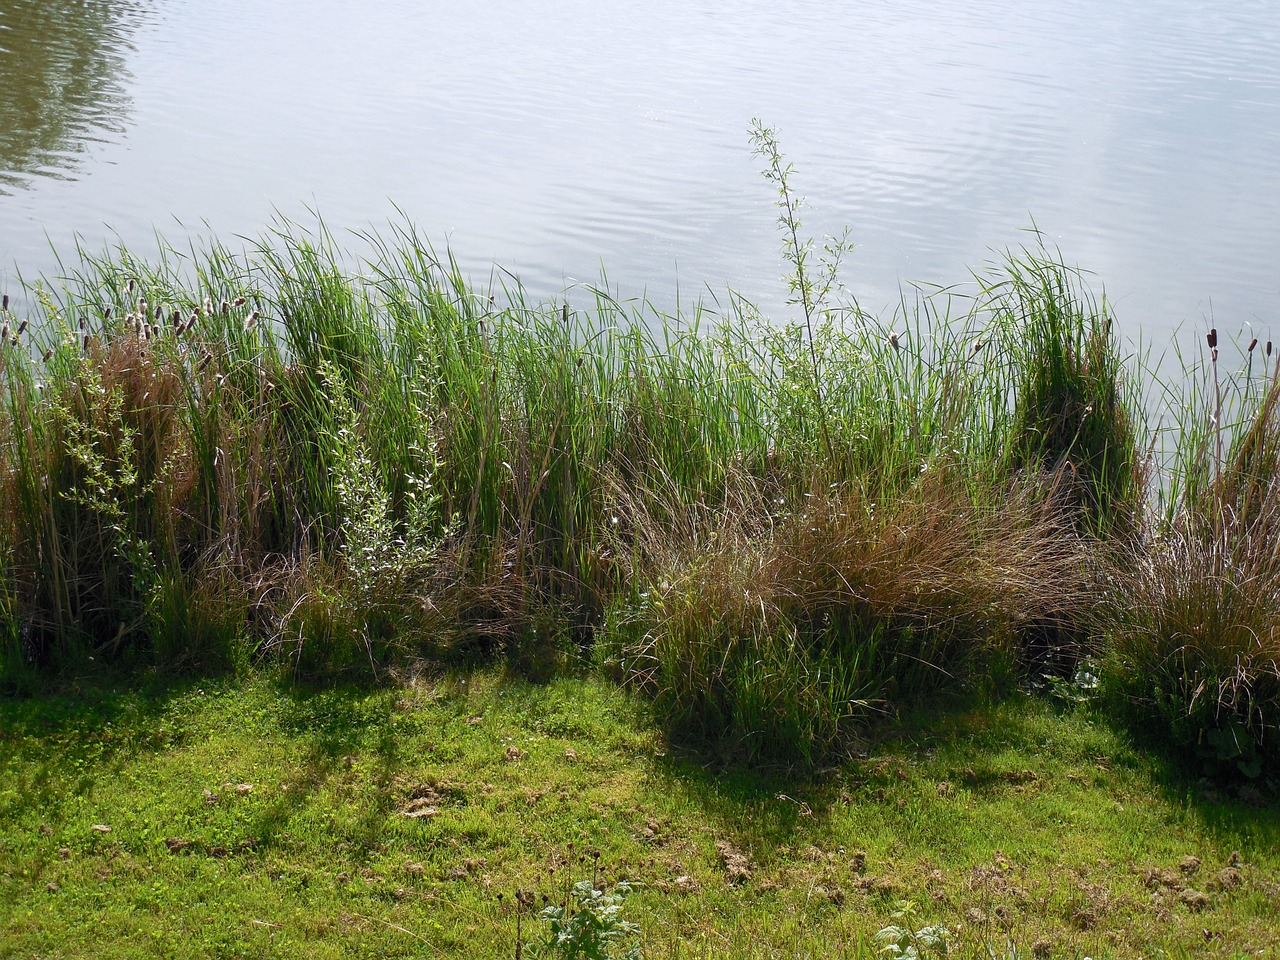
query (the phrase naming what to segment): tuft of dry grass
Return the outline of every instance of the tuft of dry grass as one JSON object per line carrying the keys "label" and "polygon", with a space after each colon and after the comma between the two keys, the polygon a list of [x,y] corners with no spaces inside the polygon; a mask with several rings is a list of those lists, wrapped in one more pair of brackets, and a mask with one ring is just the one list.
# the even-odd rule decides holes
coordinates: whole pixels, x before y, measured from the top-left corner
{"label": "tuft of dry grass", "polygon": [[1204,440],[1185,470],[1193,474],[1179,486],[1183,494],[1176,514],[1138,550],[1124,550],[1114,566],[1111,617],[1107,638],[1107,676],[1115,704],[1134,720],[1171,734],[1178,748],[1199,760],[1206,773],[1256,779],[1280,769],[1280,467],[1280,368],[1269,377],[1257,399],[1243,396],[1241,419],[1236,428],[1223,424],[1221,387],[1215,389],[1213,407],[1218,425]]}
{"label": "tuft of dry grass", "polygon": [[1073,532],[1070,509],[1053,494],[1016,484],[976,496],[941,464],[903,493],[875,497],[854,481],[816,489],[789,503],[761,496],[757,486],[732,498],[734,509],[709,516],[684,550],[670,555],[668,570],[652,572],[653,593],[639,605],[630,640],[612,652],[631,682],[650,692],[672,730],[756,760],[804,765],[826,761],[848,749],[872,718],[903,708],[939,691],[1008,680],[1017,662],[1043,664],[1055,645],[1081,637],[1092,603],[1085,542]]}

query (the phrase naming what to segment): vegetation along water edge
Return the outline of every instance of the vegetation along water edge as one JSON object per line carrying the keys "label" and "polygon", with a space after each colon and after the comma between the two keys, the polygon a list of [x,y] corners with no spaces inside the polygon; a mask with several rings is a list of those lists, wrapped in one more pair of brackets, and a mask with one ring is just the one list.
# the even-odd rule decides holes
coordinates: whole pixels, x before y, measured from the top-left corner
{"label": "vegetation along water edge", "polygon": [[[671,918],[680,894],[708,888],[711,862],[729,883],[694,911],[794,909],[795,883],[808,884],[803,909],[836,917],[851,953],[941,951],[971,907],[984,934],[964,949],[1003,949],[1013,925],[971,898],[980,866],[1021,909],[1044,951],[1248,950],[1276,899],[1275,825],[1269,812],[1280,771],[1280,358],[1271,345],[1208,334],[1169,383],[1121,342],[1107,301],[1037,235],[957,289],[906,292],[890,317],[866,314],[838,283],[848,238],[811,243],[774,133],[757,125],[754,138],[778,197],[793,320],[778,322],[736,296],[673,316],[595,288],[587,305],[531,301],[514,279],[479,290],[404,222],[365,237],[370,253],[355,265],[325,228],[283,223],[250,249],[77,252],[59,276],[5,295],[0,343],[0,680],[7,723],[5,819],[48,834],[6,833],[0,853],[20,904],[91,877],[33,881],[81,860],[116,878],[123,863],[172,885],[206,853],[248,903],[292,849],[313,875],[327,839],[344,845],[342,880],[408,855],[398,816],[437,824],[429,843],[466,865],[517,845],[499,813],[520,802],[468,745],[469,718],[497,712],[509,765],[525,757],[520,735],[552,738],[562,758],[599,750],[601,785],[574,772],[563,823],[580,822],[597,858],[529,836],[529,851],[559,868],[547,916],[523,909],[530,862],[513,858],[504,906],[490,882],[450,908],[524,926],[492,955],[549,929],[548,954],[617,956],[635,932],[619,919],[629,888],[558,886],[563,878],[623,880],[617,864],[641,859],[649,815],[666,831],[652,783],[698,783],[666,816],[741,806],[772,836],[680,833],[685,872],[628,876],[667,887],[633,894],[652,916]],[[1168,792],[1108,841],[1073,836],[1069,869],[1101,871],[1095,905],[1087,876],[1046,888],[1055,836],[1028,862],[976,841],[977,825],[938,826],[960,799],[993,818],[1024,800],[1045,825],[1079,817],[1083,794],[1029,765],[1027,735],[1058,745],[1060,774],[1136,796],[1145,777]],[[99,834],[55,846],[50,818],[78,824],[77,781],[130,805],[95,769],[138,777],[136,802],[201,829],[201,837]],[[245,719],[170,756],[163,729],[216,724],[197,683],[271,719]],[[341,921],[413,951],[434,934],[405,920],[393,894],[386,913]],[[692,952],[816,951],[816,931],[789,927]],[[895,858],[910,849],[907,877],[859,888],[868,858]],[[584,696],[579,719],[554,732],[527,716],[571,696]],[[3,924],[25,949],[54,950],[23,906]],[[346,826],[299,825],[290,792],[309,782],[322,815]],[[598,914],[622,924],[590,954],[567,953]],[[408,743],[453,768],[414,784],[404,726]],[[1194,850],[1178,861],[1153,836],[1162,815]],[[861,821],[862,802],[914,812],[892,828]],[[1124,894],[1112,859],[1158,871]],[[1236,811],[1192,814],[1178,783]],[[1186,927],[1203,909],[1225,909],[1230,931]],[[231,780],[240,754],[280,787]],[[851,875],[859,829],[886,839]],[[107,693],[119,673],[163,695]],[[288,732],[277,747],[247,745],[264,725]],[[870,916],[843,910],[852,890],[877,905]],[[377,744],[345,711],[371,710]],[[228,769],[228,787],[196,776],[199,766]],[[469,674],[487,691],[482,711],[464,689]],[[143,911],[171,903],[129,887]],[[159,841],[188,857],[155,865]],[[231,809],[254,810],[252,834]],[[935,849],[941,880],[922,864]],[[466,866],[464,881],[496,873]]]}

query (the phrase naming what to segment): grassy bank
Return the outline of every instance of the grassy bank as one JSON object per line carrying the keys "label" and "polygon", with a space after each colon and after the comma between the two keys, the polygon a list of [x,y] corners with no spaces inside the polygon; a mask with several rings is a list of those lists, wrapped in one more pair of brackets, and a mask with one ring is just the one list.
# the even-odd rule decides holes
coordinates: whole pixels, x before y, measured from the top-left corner
{"label": "grassy bank", "polygon": [[707,765],[697,756],[671,750],[642,703],[604,681],[561,679],[534,686],[488,669],[383,687],[312,688],[262,679],[187,680],[146,690],[80,682],[53,698],[0,702],[0,954],[18,956],[208,957],[517,956],[516,943],[545,940],[549,926],[537,915],[583,877],[608,890],[623,877],[637,884],[620,915],[640,928],[618,946],[639,945],[645,957],[881,957],[885,927],[946,925],[951,957],[1247,957],[1278,950],[1273,908],[1280,891],[1280,821],[1254,794],[1200,787],[1172,773],[1091,714],[1018,698],[998,706],[969,706],[908,723],[903,734],[870,746],[868,755],[816,777],[779,777]]}
{"label": "grassy bank", "polygon": [[327,234],[288,227],[245,253],[215,247],[144,264],[121,250],[103,258],[82,254],[59,283],[26,290],[34,315],[5,312],[0,377],[0,671],[10,691],[92,658],[172,671],[233,670],[262,661],[287,663],[299,676],[379,675],[399,657],[457,664],[497,659],[534,680],[591,660],[648,695],[671,734],[741,758],[815,765],[845,754],[876,719],[938,692],[1004,690],[1051,675],[1069,678],[1086,657],[1120,713],[1176,736],[1188,755],[1229,775],[1274,776],[1277,716],[1277,388],[1270,345],[1249,345],[1235,374],[1217,351],[1189,371],[1180,429],[1157,438],[1142,415],[1151,384],[1139,362],[1123,357],[1108,310],[1066,265],[1040,248],[1013,254],[980,275],[969,296],[916,297],[886,320],[839,302],[796,254],[795,323],[767,323],[746,303],[674,318],[597,293],[589,307],[527,302],[518,287],[477,292],[405,227],[372,242],[372,255],[353,271]]}
{"label": "grassy bank", "polygon": [[60,278],[22,290],[22,316],[4,303],[0,344],[0,684],[19,693],[91,661],[194,676],[283,663],[299,678],[383,675],[396,663],[503,664],[515,675],[542,681],[592,665],[644,696],[670,737],[716,756],[809,770],[849,756],[881,720],[931,698],[1099,678],[1104,703],[1136,728],[1173,741],[1188,763],[1214,776],[1274,786],[1280,754],[1280,490],[1280,358],[1269,343],[1228,344],[1210,330],[1200,360],[1186,363],[1174,404],[1148,406],[1162,386],[1120,345],[1108,307],[1059,256],[1040,245],[1007,254],[965,290],[907,296],[892,317],[870,317],[840,293],[841,239],[817,250],[801,233],[797,201],[772,131],[757,126],[754,139],[779,198],[793,319],[764,318],[746,301],[675,317],[595,291],[587,304],[530,302],[517,285],[477,291],[406,224],[368,239],[366,258],[354,263],[325,231],[285,224],[247,251],[213,246],[142,262],[127,252],[77,253]]}

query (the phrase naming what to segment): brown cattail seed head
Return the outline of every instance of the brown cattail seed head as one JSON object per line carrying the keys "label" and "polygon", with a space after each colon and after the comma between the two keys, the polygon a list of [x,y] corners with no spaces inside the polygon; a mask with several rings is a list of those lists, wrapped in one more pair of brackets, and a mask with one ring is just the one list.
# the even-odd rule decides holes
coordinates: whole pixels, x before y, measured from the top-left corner
{"label": "brown cattail seed head", "polygon": [[1268,358],[1272,355],[1272,341],[1268,340],[1265,346],[1265,353]]}
{"label": "brown cattail seed head", "polygon": [[135,289],[135,282],[133,279],[129,279],[127,287],[128,293],[131,297]]}
{"label": "brown cattail seed head", "polygon": [[54,350],[51,348],[45,350],[43,357],[43,362],[48,363],[52,358],[54,354]]}
{"label": "brown cattail seed head", "polygon": [[138,299],[137,309],[139,313],[145,315],[148,313],[148,303],[144,296]]}
{"label": "brown cattail seed head", "polygon": [[225,299],[221,301],[221,306],[220,308],[223,315],[225,315],[229,313],[231,306],[229,302]]}
{"label": "brown cattail seed head", "polygon": [[79,328],[82,332],[86,330],[86,320],[84,315],[80,315],[78,321]]}
{"label": "brown cattail seed head", "polygon": [[90,341],[89,335],[85,334],[82,339],[82,350],[87,353],[89,349]]}
{"label": "brown cattail seed head", "polygon": [[4,294],[0,303],[0,309],[7,313],[9,306],[9,299],[10,299],[8,294]]}
{"label": "brown cattail seed head", "polygon": [[1211,359],[1214,364],[1218,361],[1218,350],[1215,346],[1211,352]]}
{"label": "brown cattail seed head", "polygon": [[157,304],[155,308],[154,315],[156,322],[159,323],[163,318],[163,310],[162,306]]}
{"label": "brown cattail seed head", "polygon": [[202,358],[198,366],[198,371],[203,371],[208,366],[212,359],[212,354],[206,353]]}
{"label": "brown cattail seed head", "polygon": [[1211,350],[1216,348],[1218,339],[1216,328],[1211,328],[1206,337],[1207,343]]}
{"label": "brown cattail seed head", "polygon": [[1255,337],[1251,339],[1247,349],[1247,353],[1252,353],[1256,347],[1258,343],[1258,339]]}
{"label": "brown cattail seed head", "polygon": [[[213,304],[210,298],[206,297],[203,303],[203,312],[210,315],[213,311]],[[197,313],[199,313],[199,308],[197,308]]]}
{"label": "brown cattail seed head", "polygon": [[112,306],[107,306],[103,312],[103,320],[109,320],[112,315]]}
{"label": "brown cattail seed head", "polygon": [[10,327],[7,321],[0,325],[0,340],[8,339],[10,332]]}
{"label": "brown cattail seed head", "polygon": [[181,313],[179,310],[175,309],[171,316],[171,323],[175,329],[179,329],[182,327],[183,321]]}
{"label": "brown cattail seed head", "polygon": [[973,345],[972,354],[976,354],[983,348],[984,344],[983,340],[976,340]]}
{"label": "brown cattail seed head", "polygon": [[890,334],[887,340],[888,344],[897,351],[900,347],[898,334],[897,336],[896,332]]}
{"label": "brown cattail seed head", "polygon": [[29,322],[28,320],[24,319],[19,325],[16,331],[18,335],[22,334],[27,330]]}
{"label": "brown cattail seed head", "polygon": [[250,329],[254,327],[260,316],[259,311],[255,310],[249,315],[246,321],[245,326],[246,329]]}
{"label": "brown cattail seed head", "polygon": [[233,305],[237,308],[244,306],[247,301],[243,295],[236,298]]}

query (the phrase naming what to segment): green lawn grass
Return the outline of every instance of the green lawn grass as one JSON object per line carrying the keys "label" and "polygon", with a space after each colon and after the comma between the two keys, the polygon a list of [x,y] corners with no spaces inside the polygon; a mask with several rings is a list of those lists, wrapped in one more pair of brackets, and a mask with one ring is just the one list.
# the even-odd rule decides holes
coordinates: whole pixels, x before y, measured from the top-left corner
{"label": "green lawn grass", "polygon": [[0,702],[0,957],[516,957],[518,891],[535,898],[520,920],[520,941],[538,937],[543,896],[559,901],[573,879],[640,881],[623,914],[640,925],[645,957],[832,957],[877,955],[875,936],[910,901],[913,923],[950,926],[952,955],[1041,957],[1266,956],[1280,949],[1280,815],[1183,778],[1083,708],[1060,710],[1040,698],[958,708],[867,746],[866,756],[800,780],[722,765],[668,746],[642,703],[603,679],[561,678],[541,687],[485,671],[358,687],[305,688],[260,674],[236,679],[194,679],[148,689],[96,679],[67,682],[60,693]]}

